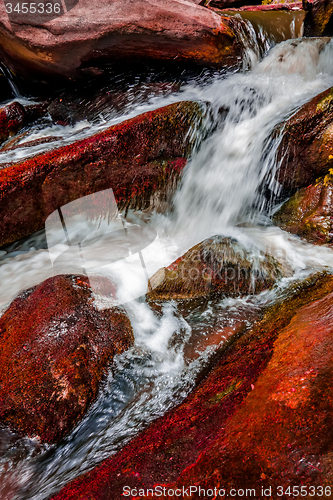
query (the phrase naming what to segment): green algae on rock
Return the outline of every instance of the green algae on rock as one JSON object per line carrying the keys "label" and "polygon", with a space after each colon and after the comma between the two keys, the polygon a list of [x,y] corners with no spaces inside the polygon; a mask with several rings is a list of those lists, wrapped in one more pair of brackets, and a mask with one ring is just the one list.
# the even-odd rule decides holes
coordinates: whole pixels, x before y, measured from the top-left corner
{"label": "green algae on rock", "polygon": [[[333,277],[329,275],[315,275],[303,283],[296,283],[289,290],[285,299],[268,308],[262,319],[227,346],[216,365],[206,378],[180,405],[155,422],[114,456],[106,460],[100,465],[63,488],[53,500],[72,500],[82,498],[101,500],[121,497],[125,485],[134,488],[152,488],[159,484],[173,489],[196,484],[210,488],[223,484],[232,487],[278,485],[286,486],[297,483],[319,485],[329,477],[329,458],[332,447],[331,431],[332,395],[328,382],[331,378],[333,356],[332,329]],[[265,432],[268,425],[271,432]]]}
{"label": "green algae on rock", "polygon": [[322,36],[331,36],[333,33],[331,20],[333,11],[333,1],[315,0],[303,0],[303,9],[305,10],[306,14],[304,22],[304,35],[309,37]]}
{"label": "green algae on rock", "polygon": [[322,244],[333,244],[333,207],[332,203],[333,195],[333,169],[330,169],[329,174],[319,179],[313,184],[296,192],[290,199],[286,201],[273,218],[273,222],[284,230],[304,238],[311,243]]}
{"label": "green algae on rock", "polygon": [[91,137],[34,157],[0,170],[0,246],[16,241],[44,227],[45,219],[54,211],[75,199],[109,188],[113,189],[119,209],[130,208],[142,209],[156,204],[159,199],[164,199],[169,188],[173,188],[196,142],[195,132],[203,121],[204,106],[194,102],[178,102],[125,121]]}
{"label": "green algae on rock", "polygon": [[[130,322],[123,310],[117,307],[100,311],[95,308],[93,294],[85,276],[60,275],[49,279],[37,286],[21,293],[12,303],[0,318],[0,361],[2,368],[0,374],[0,420],[14,429],[30,436],[38,436],[42,442],[54,443],[68,433],[82,417],[97,395],[101,382],[109,364],[115,355],[124,351],[133,344],[134,338]],[[100,287],[108,286],[104,277]]]}
{"label": "green algae on rock", "polygon": [[[277,153],[277,160],[280,167],[277,173],[277,179],[286,190],[291,192],[308,185],[315,181],[316,178],[327,173],[329,169],[333,167],[333,88],[326,90],[315,97],[305,104],[285,122],[283,129],[283,137]],[[324,38],[322,43],[327,43]],[[279,133],[282,127],[278,127]]]}
{"label": "green algae on rock", "polygon": [[273,257],[261,252],[257,253],[249,251],[234,239],[216,236],[204,241],[188,250],[185,254],[166,268],[161,269],[149,280],[152,291],[148,291],[147,297],[151,300],[192,299],[212,296],[225,295],[230,297],[258,293],[273,286],[278,279],[282,277],[287,270],[282,270],[280,265]]}

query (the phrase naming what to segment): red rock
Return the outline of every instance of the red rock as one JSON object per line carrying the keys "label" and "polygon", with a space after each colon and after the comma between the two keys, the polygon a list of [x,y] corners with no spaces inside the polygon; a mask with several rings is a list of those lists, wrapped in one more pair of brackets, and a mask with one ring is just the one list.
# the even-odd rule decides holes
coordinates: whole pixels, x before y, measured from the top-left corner
{"label": "red rock", "polygon": [[30,105],[25,108],[19,102],[13,102],[0,109],[0,142],[5,141],[9,137],[14,134],[30,121],[32,121],[41,116],[45,113],[45,107],[43,104],[39,105]]}
{"label": "red rock", "polygon": [[14,102],[0,109],[0,142],[4,141],[11,135],[17,132],[24,124],[26,115],[23,106],[17,102]]}
{"label": "red rock", "polygon": [[259,493],[261,486],[287,486],[291,484],[326,485],[331,472],[330,457],[332,450],[331,427],[332,404],[331,381],[333,355],[332,328],[333,276],[315,276],[302,285],[296,284],[286,299],[266,311],[263,319],[236,339],[224,350],[216,366],[207,377],[183,403],[155,422],[114,456],[106,460],[99,466],[71,483],[55,496],[54,500],[73,500],[88,498],[104,500],[122,497],[124,487],[137,488],[137,493],[126,497],[131,499],[144,497],[138,490],[159,485],[167,489],[200,484],[202,488],[227,487],[257,487]]}
{"label": "red rock", "polygon": [[157,203],[158,194],[164,197],[167,190],[180,175],[193,144],[189,131],[201,122],[202,109],[197,103],[181,102],[150,112],[116,125],[91,137],[34,157],[0,170],[0,246],[12,242],[43,228],[46,218],[54,211],[73,200],[101,190],[112,188],[120,209],[127,207],[146,208],[151,204]]}
{"label": "red rock", "polygon": [[191,2],[186,0],[156,0],[144,3],[139,0],[100,0],[97,4],[87,0],[81,0],[78,4],[66,13],[46,15],[16,13],[6,14],[5,4],[0,4],[0,36],[1,54],[8,67],[29,79],[38,78],[39,74],[61,77],[74,77],[90,68],[96,72],[96,66],[103,62],[121,65],[151,61],[189,62],[199,64],[219,67],[223,65],[235,64],[238,60],[239,50],[234,32],[229,25],[229,20]]}
{"label": "red rock", "polygon": [[[278,163],[281,162],[281,166],[277,174],[277,178],[284,188],[291,191],[310,185],[318,177],[327,173],[329,169],[333,167],[332,145],[333,129],[333,89],[327,89],[304,105],[285,123],[283,139],[278,150],[277,159]],[[322,38],[323,47],[327,43],[328,39]]]}
{"label": "red rock", "polygon": [[305,36],[330,36],[333,34],[332,23],[331,19],[333,11],[333,2],[330,0],[303,0],[303,7],[306,12],[306,15],[304,23],[304,32]]}
{"label": "red rock", "polygon": [[0,362],[2,367],[0,375],[0,418],[3,423],[30,436],[39,436],[42,441],[50,443],[58,441],[78,422],[97,395],[101,381],[106,372],[108,365],[116,354],[125,351],[134,341],[130,322],[121,308],[114,308],[98,311],[93,304],[92,291],[83,276],[61,275],[49,279],[39,285],[20,294],[12,303],[0,319]]}
{"label": "red rock", "polygon": [[[161,269],[149,279],[152,290],[147,295],[150,300],[190,299],[223,295],[230,297],[258,293],[273,286],[278,278],[283,277],[283,272],[276,260],[264,253],[255,256],[234,239],[214,236],[193,247],[168,267]],[[257,266],[260,260],[260,268]]]}
{"label": "red rock", "polygon": [[[202,454],[198,461],[184,472],[176,483],[178,487],[184,484],[191,484],[195,481],[205,487],[213,488],[221,485],[225,488],[255,488],[258,493],[263,488],[273,487],[272,499],[278,497],[278,487],[282,486],[285,493],[284,498],[288,497],[287,487],[293,491],[293,485],[304,485],[311,496],[319,498],[326,485],[331,487],[332,467],[332,434],[331,421],[333,406],[333,400],[331,388],[331,377],[333,370],[332,316],[333,292],[300,308],[293,316],[288,325],[279,331],[273,347],[273,354],[269,362],[255,383],[253,389],[227,425],[224,436],[220,437],[208,451]],[[196,493],[192,498],[200,498]]]}
{"label": "red rock", "polygon": [[312,243],[333,245],[333,214],[332,205],[333,193],[332,174],[330,173],[313,184],[296,192],[280,209],[274,216],[273,221],[284,230],[292,233],[304,238]]}

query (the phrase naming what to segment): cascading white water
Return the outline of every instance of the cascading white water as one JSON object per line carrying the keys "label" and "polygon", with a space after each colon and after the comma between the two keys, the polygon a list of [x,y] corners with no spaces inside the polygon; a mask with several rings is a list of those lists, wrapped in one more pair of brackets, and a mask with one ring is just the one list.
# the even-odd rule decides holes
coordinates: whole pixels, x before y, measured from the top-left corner
{"label": "cascading white water", "polygon": [[175,212],[172,222],[173,231],[189,234],[190,243],[199,241],[224,229],[249,220],[251,208],[256,201],[260,208],[262,204],[258,198],[258,189],[267,174],[273,175],[276,168],[275,155],[279,142],[278,138],[272,143],[266,143],[274,127],[285,119],[291,111],[314,95],[332,85],[333,67],[333,46],[330,42],[323,48],[323,41],[319,40],[286,41],[273,48],[265,59],[253,67],[252,71],[234,75],[223,80],[217,79],[213,83],[198,91],[196,97],[210,102],[215,110],[222,108],[228,110],[224,125],[217,130],[202,146],[186,168],[181,187],[174,198]]}
{"label": "cascading white water", "polygon": [[[227,110],[224,120],[210,137],[204,141],[187,165],[181,185],[174,197],[174,211],[167,215],[154,215],[150,222],[159,234],[159,242],[151,246],[146,258],[151,260],[152,270],[167,265],[192,245],[214,234],[232,235],[248,247],[262,249],[287,262],[297,274],[333,265],[333,251],[324,247],[314,247],[270,225],[260,226],[256,224],[262,215],[260,211],[264,204],[257,192],[265,176],[276,170],[275,153],[278,141],[270,142],[269,137],[274,127],[294,111],[298,106],[323,90],[333,85],[333,44],[315,40],[297,40],[284,42],[274,47],[261,62],[251,48],[247,60],[252,62],[251,70],[229,75],[216,75],[211,81],[191,83],[178,95],[155,101],[150,106],[157,107],[179,99],[209,101],[217,123],[221,107]],[[192,333],[189,324],[179,316],[174,305],[166,305],[161,317],[157,317],[143,301],[134,301],[126,306],[135,332],[136,343],[133,349],[118,358],[116,375],[109,377],[108,384],[87,416],[61,444],[44,451],[39,457],[32,457],[34,446],[39,450],[36,442],[25,442],[18,445],[18,452],[26,450],[26,460],[13,460],[10,454],[0,457],[0,494],[3,499],[9,498],[43,500],[63,485],[118,449],[153,419],[184,398],[193,385],[196,374],[209,355],[209,349],[194,360],[186,361],[184,357],[184,347]],[[29,253],[5,258],[0,267],[0,308],[5,306],[20,290],[36,284],[53,274],[48,251],[32,249]],[[269,292],[258,298],[223,301],[214,311],[216,321],[228,321],[232,302],[233,315],[245,305],[255,308],[258,301],[273,300],[275,292]],[[209,323],[213,311],[207,309],[202,315],[202,324]],[[253,227],[244,228],[238,224],[250,221]],[[100,241],[100,245],[107,251],[107,242]],[[174,337],[180,337],[181,341],[169,342]]]}

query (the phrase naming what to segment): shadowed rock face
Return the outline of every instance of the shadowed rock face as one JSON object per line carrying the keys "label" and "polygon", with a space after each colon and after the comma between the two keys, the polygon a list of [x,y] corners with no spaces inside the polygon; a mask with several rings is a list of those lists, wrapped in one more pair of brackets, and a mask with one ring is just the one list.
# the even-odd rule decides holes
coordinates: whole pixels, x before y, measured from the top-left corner
{"label": "shadowed rock face", "polygon": [[[151,488],[157,485],[174,489],[196,484],[208,488],[223,487],[256,488],[258,497],[261,488],[300,484],[316,486],[330,484],[332,444],[332,419],[333,399],[331,389],[333,362],[332,322],[333,288],[333,276],[314,276],[302,285],[298,283],[289,291],[286,299],[266,311],[262,319],[227,348],[210,374],[182,404],[155,422],[121,451],[64,488],[54,499],[63,500],[90,498],[97,500],[121,498],[124,485],[137,489],[138,493],[129,497],[142,498],[145,494],[139,494],[140,488]],[[191,498],[204,498],[196,495]]]}
{"label": "shadowed rock face", "polygon": [[152,291],[148,293],[148,298],[154,300],[189,299],[221,295],[236,296],[258,293],[273,286],[277,279],[282,277],[283,273],[278,263],[274,258],[263,253],[259,254],[251,253],[235,240],[216,236],[206,240],[192,248],[168,267],[160,269],[150,280]]}
{"label": "shadowed rock face", "polygon": [[254,5],[262,3],[258,0],[254,0],[253,2],[250,0],[201,0],[200,5],[202,5],[211,8],[222,9],[226,9],[230,7],[234,8],[235,7],[240,7],[248,5]]}
{"label": "shadowed rock face", "polygon": [[284,230],[302,237],[312,243],[323,244],[333,244],[333,193],[332,174],[330,173],[324,177],[317,180],[317,182],[296,192],[281,208],[274,216],[273,221]]}
{"label": "shadowed rock face", "polygon": [[24,108],[19,102],[13,102],[1,108],[0,109],[0,143],[4,141],[9,137],[14,134],[29,122],[33,121],[43,115],[46,111],[46,105],[40,104],[34,105],[30,105]]}
{"label": "shadowed rock face", "polygon": [[0,109],[0,142],[2,142],[8,138],[11,135],[15,133],[22,127],[25,122],[25,111],[22,105],[16,102],[14,102]]}
{"label": "shadowed rock face", "polygon": [[[96,397],[103,377],[109,364],[115,355],[124,351],[133,344],[134,338],[130,322],[122,309],[116,307],[99,312],[94,305],[91,289],[87,283],[87,278],[83,276],[60,275],[49,279],[39,285],[20,294],[12,303],[0,319],[0,361],[2,369],[0,375],[0,420],[10,426],[30,436],[39,436],[42,441],[50,443],[56,442],[72,429]],[[101,283],[103,289],[107,283]]]}
{"label": "shadowed rock face", "polygon": [[268,11],[302,11],[302,1],[297,1],[295,2],[291,2],[279,3],[279,2],[267,4],[251,5],[244,5],[238,8],[233,8],[230,10],[234,10],[242,12],[247,11],[251,12]]}
{"label": "shadowed rock face", "polygon": [[180,102],[139,116],[114,126],[101,133],[67,146],[42,154],[0,170],[0,246],[12,242],[43,228],[46,219],[51,213],[69,202],[95,192],[110,188],[113,189],[119,209],[130,207],[140,209],[153,206],[159,193],[163,199],[168,188],[173,187],[181,172],[194,145],[195,138],[191,132],[201,123],[203,114],[202,108],[198,103]]}
{"label": "shadowed rock face", "polygon": [[333,11],[333,2],[330,0],[303,0],[303,7],[306,12],[306,16],[304,22],[304,35],[313,37],[314,36],[321,36],[326,35],[331,36],[333,33],[332,21],[331,19]]}
{"label": "shadowed rock face", "polygon": [[81,0],[70,10],[65,13],[62,9],[58,17],[32,14],[7,15],[3,1],[0,5],[0,39],[2,56],[8,66],[19,73],[30,77],[40,75],[63,77],[74,77],[79,75],[81,70],[89,68],[96,69],[96,65],[105,62],[124,65],[134,63],[153,61],[188,62],[218,67],[236,63],[240,52],[235,40],[235,34],[229,24],[228,19],[186,0],[171,0],[167,2],[160,0],[150,0],[143,2],[139,0],[101,0],[97,3],[86,0]]}
{"label": "shadowed rock face", "polygon": [[329,169],[333,167],[332,143],[333,135],[333,89],[328,89],[317,96],[301,107],[284,125],[284,136],[278,151],[278,162],[282,163],[277,175],[278,180],[286,190],[293,191],[310,184],[318,177],[327,173]]}

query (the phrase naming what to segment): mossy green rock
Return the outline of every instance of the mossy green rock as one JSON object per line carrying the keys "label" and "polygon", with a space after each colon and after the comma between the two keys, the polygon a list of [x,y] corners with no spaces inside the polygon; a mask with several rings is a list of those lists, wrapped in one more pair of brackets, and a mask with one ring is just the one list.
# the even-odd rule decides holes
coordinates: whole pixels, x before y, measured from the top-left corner
{"label": "mossy green rock", "polygon": [[304,22],[304,35],[313,37],[316,36],[332,36],[333,32],[331,24],[331,19],[333,12],[333,2],[325,0],[303,0],[303,8],[306,12],[306,16]]}
{"label": "mossy green rock", "polygon": [[280,209],[273,217],[273,222],[284,230],[304,238],[311,243],[320,244],[333,244],[333,178],[331,172],[325,176],[319,179],[313,184],[296,192]]}
{"label": "mossy green rock", "polygon": [[[277,152],[277,161],[280,167],[277,173],[277,179],[284,189],[290,192],[309,185],[314,182],[317,178],[328,173],[329,169],[333,167],[333,89],[332,88],[323,92],[305,104],[293,115],[287,120],[283,127],[283,138]],[[281,126],[276,132],[281,133]]]}
{"label": "mossy green rock", "polygon": [[154,300],[187,299],[225,295],[231,297],[258,293],[273,286],[277,280],[290,270],[282,269],[279,263],[270,255],[255,250],[251,252],[234,239],[220,236],[214,236],[196,245],[169,266],[161,269],[150,279],[150,290],[147,298]]}

